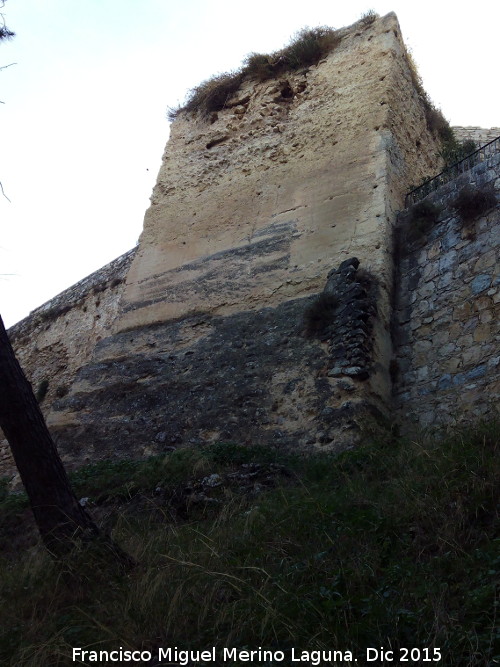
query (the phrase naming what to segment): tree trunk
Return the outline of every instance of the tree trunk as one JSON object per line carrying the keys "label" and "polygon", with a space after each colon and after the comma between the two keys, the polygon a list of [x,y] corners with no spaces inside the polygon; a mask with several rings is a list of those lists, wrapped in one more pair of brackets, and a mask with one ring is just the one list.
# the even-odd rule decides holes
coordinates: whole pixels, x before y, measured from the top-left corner
{"label": "tree trunk", "polygon": [[69,550],[77,537],[97,537],[99,532],[89,515],[79,503],[71,488],[70,483],[29,382],[27,380],[17,360],[0,316],[0,425],[10,445],[14,459],[31,504],[35,519],[44,543],[51,553],[58,556]]}

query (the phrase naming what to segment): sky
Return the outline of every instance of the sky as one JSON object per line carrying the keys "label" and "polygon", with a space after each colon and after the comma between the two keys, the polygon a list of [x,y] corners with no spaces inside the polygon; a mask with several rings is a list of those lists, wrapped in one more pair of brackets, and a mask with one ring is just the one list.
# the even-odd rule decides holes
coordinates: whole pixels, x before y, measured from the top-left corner
{"label": "sky", "polygon": [[235,70],[248,52],[269,52],[281,48],[298,29],[325,24],[336,28],[351,24],[370,8],[382,15],[395,11],[428,93],[453,125],[500,126],[500,89],[496,84],[500,3],[481,0],[462,4],[446,1],[370,0],[343,2],[331,0],[254,0],[242,4],[231,0],[140,0],[7,0],[2,10],[6,25],[17,34],[13,40],[0,43],[0,180],[9,202],[0,192],[0,313],[9,327],[44,302],[136,245],[169,133],[166,109],[182,103],[188,90],[213,74]]}

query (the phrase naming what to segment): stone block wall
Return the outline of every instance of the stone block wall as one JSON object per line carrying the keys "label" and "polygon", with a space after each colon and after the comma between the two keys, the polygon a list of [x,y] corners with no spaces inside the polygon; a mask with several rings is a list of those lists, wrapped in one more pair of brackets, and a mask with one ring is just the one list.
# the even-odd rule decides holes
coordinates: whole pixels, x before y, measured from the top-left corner
{"label": "stone block wall", "polygon": [[500,154],[442,187],[425,199],[440,208],[439,220],[424,239],[408,242],[408,227],[411,223],[411,209],[401,213],[399,220],[399,274],[396,286],[396,301],[394,335],[395,355],[392,365],[395,398],[402,422],[408,424],[415,422],[425,427],[469,421],[492,414],[499,406],[500,382],[500,213],[498,205],[469,224],[464,224],[453,207],[456,196],[465,185],[480,188],[487,186],[495,190],[498,198],[500,187]]}
{"label": "stone block wall", "polygon": [[500,127],[484,128],[476,126],[469,126],[465,127],[461,126],[456,126],[452,128],[458,141],[470,140],[475,141],[478,147],[487,143],[500,136]]}

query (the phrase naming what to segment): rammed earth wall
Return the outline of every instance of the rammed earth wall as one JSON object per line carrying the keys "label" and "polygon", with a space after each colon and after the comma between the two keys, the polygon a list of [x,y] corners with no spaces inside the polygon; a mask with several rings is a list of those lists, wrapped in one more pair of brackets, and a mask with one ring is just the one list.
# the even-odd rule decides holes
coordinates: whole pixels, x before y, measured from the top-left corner
{"label": "rammed earth wall", "polygon": [[498,205],[466,226],[452,207],[457,195],[465,185],[470,184],[475,188],[490,187],[495,189],[498,201],[500,186],[500,154],[430,194],[426,199],[440,207],[439,221],[425,237],[408,245],[408,229],[412,210],[403,212],[399,219],[399,277],[397,281],[395,320],[395,357],[392,368],[395,384],[395,398],[403,423],[416,422],[425,427],[470,420],[490,414],[499,403],[500,381],[500,268],[499,264],[500,214]]}
{"label": "rammed earth wall", "polygon": [[9,337],[24,371],[30,380],[35,390],[41,381],[49,380],[47,399],[55,397],[56,388],[72,382],[77,369],[89,360],[97,342],[110,333],[118,312],[119,303],[126,275],[136,250],[134,248],[72,286],[35,310],[27,317],[9,329]]}
{"label": "rammed earth wall", "polygon": [[[408,188],[428,173],[439,171],[440,140],[428,122],[425,105],[416,88],[396,16],[391,13],[370,23],[361,21],[339,32],[340,44],[316,64],[267,81],[245,80],[224,108],[208,117],[183,110],[173,124],[137,253],[129,269],[115,332],[97,345],[91,362],[80,370],[68,395],[57,403],[48,421],[64,456],[72,460],[152,452],[162,448],[222,439],[337,449],[354,444],[359,436],[359,423],[367,413],[391,413],[391,384],[388,370],[391,352],[392,229]],[[339,303],[328,302],[334,322],[325,339],[306,338],[299,332],[303,311],[323,292],[326,276]],[[355,259],[376,279],[376,295],[355,277],[348,261]]]}

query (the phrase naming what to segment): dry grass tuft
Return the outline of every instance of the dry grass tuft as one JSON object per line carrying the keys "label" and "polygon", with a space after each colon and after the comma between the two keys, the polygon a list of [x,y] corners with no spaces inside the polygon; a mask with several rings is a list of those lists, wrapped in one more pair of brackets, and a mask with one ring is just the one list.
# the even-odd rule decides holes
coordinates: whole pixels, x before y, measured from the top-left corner
{"label": "dry grass tuft", "polygon": [[245,59],[241,68],[235,72],[216,75],[191,90],[188,95],[187,102],[180,108],[169,108],[167,114],[168,120],[174,120],[180,111],[197,112],[204,118],[209,118],[211,114],[225,108],[232,97],[238,90],[245,79],[254,79],[258,81],[263,81],[280,76],[285,73],[309,67],[315,64],[340,44],[340,36],[335,29],[324,26],[313,28],[305,28],[297,32],[292,38],[289,44],[279,51],[269,54],[251,53]]}
{"label": "dry grass tuft", "polygon": [[378,13],[375,10],[371,9],[362,14],[362,15],[360,19],[360,22],[366,27],[370,25],[379,17]]}
{"label": "dry grass tuft", "polygon": [[454,207],[465,225],[470,225],[476,219],[490,210],[497,205],[497,200],[494,189],[491,187],[475,188],[467,184],[459,193],[454,203]]}
{"label": "dry grass tuft", "polygon": [[[71,664],[71,646],[108,650],[120,647],[154,651],[161,645],[203,649],[208,646],[289,647],[317,650],[338,643],[362,655],[367,646],[382,646],[389,636],[394,646],[439,646],[447,667],[479,667],[498,663],[498,625],[495,611],[500,560],[498,555],[500,470],[499,423],[480,424],[439,441],[415,435],[409,442],[386,433],[340,455],[280,455],[279,463],[287,472],[279,484],[246,495],[227,487],[218,490],[218,501],[180,520],[167,502],[160,503],[154,490],[160,479],[162,487],[185,488],[203,457],[211,471],[232,475],[235,460],[268,461],[269,450],[221,443],[192,453],[173,452],[162,469],[158,460],[123,466],[107,465],[88,467],[78,477],[82,493],[109,499],[109,489],[134,483],[138,493],[125,504],[106,506],[116,514],[113,536],[140,564],[130,573],[96,561],[88,551],[65,563],[53,563],[41,549],[13,556],[0,549],[0,596],[6,603],[0,607],[0,665],[7,667]],[[0,514],[8,509],[0,502]]]}
{"label": "dry grass tuft", "polygon": [[286,64],[288,69],[293,70],[308,67],[315,64],[335,48],[340,42],[340,38],[337,31],[326,26],[312,28],[305,28],[296,33],[288,46],[283,49],[281,53],[281,57]]}
{"label": "dry grass tuft", "polygon": [[243,79],[243,73],[240,72],[220,74],[207,80],[192,90],[183,109],[188,112],[193,112],[200,111],[203,116],[207,117],[212,113],[224,108],[233,95],[237,92]]}
{"label": "dry grass tuft", "polygon": [[407,239],[411,242],[420,239],[425,238],[428,233],[437,222],[439,218],[440,208],[435,204],[427,200],[423,200],[415,204],[410,208],[409,217],[409,226],[407,232]]}

